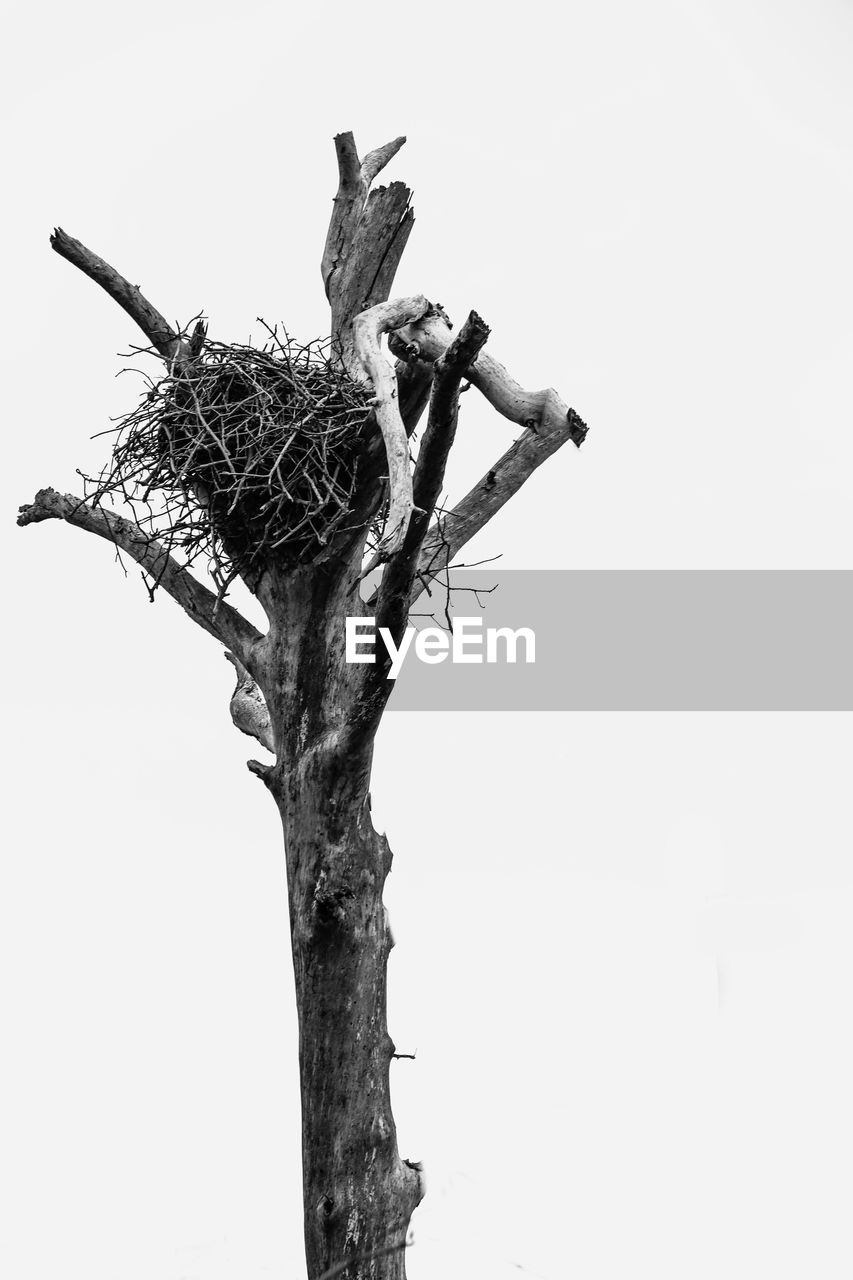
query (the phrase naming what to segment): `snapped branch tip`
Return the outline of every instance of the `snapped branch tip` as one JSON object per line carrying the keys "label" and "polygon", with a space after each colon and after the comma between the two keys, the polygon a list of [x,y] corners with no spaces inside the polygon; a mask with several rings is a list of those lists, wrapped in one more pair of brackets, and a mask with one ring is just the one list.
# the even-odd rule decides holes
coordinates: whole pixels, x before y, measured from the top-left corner
{"label": "snapped branch tip", "polygon": [[567,419],[570,438],[578,449],[582,445],[587,435],[589,430],[588,426],[573,409],[569,408],[567,415]]}

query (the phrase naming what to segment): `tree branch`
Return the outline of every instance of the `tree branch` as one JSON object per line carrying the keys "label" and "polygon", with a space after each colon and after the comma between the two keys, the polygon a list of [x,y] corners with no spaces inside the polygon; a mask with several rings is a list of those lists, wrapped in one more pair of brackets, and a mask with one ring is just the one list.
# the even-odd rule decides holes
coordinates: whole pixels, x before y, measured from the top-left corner
{"label": "tree branch", "polygon": [[399,136],[390,142],[371,151],[363,160],[361,166],[361,176],[368,189],[374,179],[396,154],[406,142],[406,136]]}
{"label": "tree branch", "polygon": [[546,397],[538,428],[531,428],[511,446],[465,497],[431,529],[425,539],[417,571],[418,575],[427,575],[446,568],[461,549],[521,487],[534,471],[564,444],[571,440],[578,446],[586,434],[587,427],[573,409],[567,409],[557,393],[551,390],[540,394]]}
{"label": "tree branch", "polygon": [[[430,362],[412,358],[407,360],[397,360],[395,366],[397,382],[399,409],[407,437],[411,437],[417,426],[429,402],[435,366]],[[389,337],[389,350],[393,351],[393,332]]]}
{"label": "tree branch", "polygon": [[386,448],[389,482],[389,511],[381,553],[384,559],[402,547],[413,509],[412,486],[408,441],[399,408],[397,382],[390,364],[380,349],[380,335],[424,316],[431,306],[422,295],[378,304],[356,316],[352,323],[353,344],[361,367],[371,380],[376,394],[376,417]]}
{"label": "tree branch", "polygon": [[51,247],[61,256],[74,265],[104,289],[131,317],[145,334],[149,341],[166,361],[171,361],[182,352],[183,344],[178,334],[153,305],[143,296],[138,286],[133,286],[110,265],[95,254],[79,241],[68,235],[60,228],[56,228],[50,238]]}
{"label": "tree branch", "polygon": [[176,601],[195,622],[238,656],[243,665],[250,669],[254,666],[252,649],[263,637],[235,608],[220,600],[159,544],[129,519],[91,505],[74,495],[58,493],[50,487],[37,492],[33,502],[20,507],[17,522],[21,527],[53,519],[59,519],[101,537],[132,558]]}
{"label": "tree branch", "polygon": [[421,549],[429,520],[442,490],[447,460],[455,437],[458,419],[460,385],[488,338],[489,328],[477,313],[472,312],[444,355],[434,365],[434,380],[427,425],[421,444],[413,479],[413,498],[416,514],[412,519],[402,548],[390,560],[383,574],[376,598],[376,626],[388,627],[398,644],[408,617],[411,589],[419,565]]}
{"label": "tree branch", "polygon": [[[526,428],[526,432],[493,465],[477,485],[429,531],[425,540],[417,573],[426,574],[447,566],[459,551],[518,490],[537,467],[569,440],[580,447],[587,433],[587,427],[576,412],[567,406],[553,388],[532,392],[523,389],[500,363],[484,351],[466,374],[470,380],[501,415]],[[440,308],[435,308],[418,321],[407,325],[395,333],[395,350],[405,350],[423,360],[439,361],[454,341],[454,334]]]}
{"label": "tree branch", "polygon": [[[553,389],[532,392],[524,390],[511,376],[503,365],[485,351],[469,374],[470,380],[501,415],[518,424],[548,435],[570,412]],[[406,326],[395,336],[422,359],[438,360],[453,341],[454,333],[438,307],[418,321]],[[574,414],[574,432],[568,437],[579,447],[588,431],[578,416]]]}
{"label": "tree branch", "polygon": [[434,380],[427,427],[422,440],[413,479],[413,498],[415,505],[431,514],[441,493],[448,456],[454,441],[458,418],[460,384],[464,378],[472,376],[471,370],[489,336],[489,328],[478,314],[472,311],[443,356],[434,363]]}

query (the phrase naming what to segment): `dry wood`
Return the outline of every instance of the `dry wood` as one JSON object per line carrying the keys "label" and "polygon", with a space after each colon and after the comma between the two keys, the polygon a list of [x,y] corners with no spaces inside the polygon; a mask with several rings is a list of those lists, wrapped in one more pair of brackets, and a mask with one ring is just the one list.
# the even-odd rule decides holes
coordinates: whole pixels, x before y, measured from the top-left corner
{"label": "dry wood", "polygon": [[[548,434],[564,421],[570,412],[555,390],[527,391],[511,376],[503,365],[488,353],[484,352],[469,373],[469,379],[502,416],[520,425]],[[454,331],[439,308],[435,308],[419,321],[401,328],[395,337],[423,359],[438,360],[453,342]],[[579,446],[586,432],[576,425],[574,434],[569,437]]]}
{"label": "dry wood", "polygon": [[[434,365],[434,379],[427,425],[421,444],[413,479],[413,498],[417,515],[412,521],[402,548],[391,560],[383,574],[376,600],[376,625],[388,627],[397,642],[406,625],[414,579],[419,567],[421,550],[429,519],[440,497],[447,462],[457,429],[460,386],[488,339],[489,328],[477,313],[472,312],[444,354]],[[384,669],[376,672],[382,678],[387,672],[387,662]]]}
{"label": "dry wood", "polygon": [[370,378],[376,395],[376,416],[386,448],[389,485],[389,508],[380,555],[387,558],[402,547],[413,509],[409,446],[405,428],[400,414],[397,382],[388,359],[383,355],[380,344],[380,335],[425,316],[431,305],[422,295],[378,304],[363,312],[354,319],[352,326],[354,348],[362,368]]}
{"label": "dry wood", "polygon": [[411,191],[398,181],[385,188],[369,189],[373,180],[405,143],[405,137],[401,137],[369,153],[363,161],[359,160],[352,133],[343,133],[334,138],[340,177],[322,259],[321,268],[326,294],[331,306],[332,332],[342,363],[354,376],[358,376],[358,361],[353,348],[352,322],[362,309],[385,301],[389,296],[396,271],[413,225],[414,215],[410,205]]}
{"label": "dry wood", "polygon": [[352,132],[347,132],[336,136],[334,140],[339,170],[339,184],[321,263],[321,272],[327,297],[331,303],[334,284],[334,275],[349,254],[355,231],[364,209],[372,181],[405,143],[406,138],[401,136],[368,154],[363,162],[359,160]]}
{"label": "dry wood", "polygon": [[434,364],[434,381],[426,430],[423,436],[413,477],[413,497],[415,505],[432,514],[442,489],[447,461],[455,438],[458,417],[460,385],[464,378],[471,378],[473,368],[489,336],[490,329],[476,312],[471,312],[458,334],[453,339],[443,355]]}
{"label": "dry wood", "polygon": [[548,429],[530,429],[511,445],[461,501],[432,527],[424,541],[418,573],[428,577],[438,569],[447,567],[462,548],[526,482],[536,469],[568,441],[578,444],[586,433],[586,426],[574,411],[566,408],[554,391],[542,420],[549,423]]}
{"label": "dry wood", "polygon": [[[432,384],[434,368],[433,363],[412,358],[407,361],[397,360],[395,364],[395,372],[397,380],[399,409],[407,436],[412,436],[429,402]],[[389,334],[389,349],[391,349],[390,338],[394,336]]]}
{"label": "dry wood", "polygon": [[55,252],[77,267],[92,280],[101,286],[132,318],[164,359],[169,362],[182,352],[182,343],[178,334],[155,307],[144,297],[138,286],[133,286],[114,268],[80,242],[66,233],[60,228],[56,228],[51,237],[50,243]]}
{"label": "dry wood", "polygon": [[[366,668],[346,662],[343,616],[360,611],[351,593],[360,558],[355,548],[349,562],[269,573],[262,598],[270,619],[270,629],[256,676],[264,695],[277,751],[276,765],[259,771],[280,810],[285,837],[293,957],[300,1028],[300,1076],[302,1096],[305,1234],[310,1276],[313,1280],[349,1257],[355,1280],[403,1280],[404,1256],[381,1253],[390,1242],[403,1239],[423,1187],[418,1174],[399,1156],[390,1097],[389,1066],[395,1048],[386,1028],[386,966],[392,941],[381,895],[391,859],[387,841],[373,829],[368,791],[373,739],[364,712]],[[373,1255],[378,1261],[359,1264],[354,1256]]]}
{"label": "dry wood", "polygon": [[129,556],[178,603],[195,622],[236,654],[244,665],[251,667],[254,662],[253,649],[262,636],[235,608],[220,600],[132,521],[108,511],[94,507],[72,494],[63,495],[51,488],[39,490],[32,503],[20,507],[17,522],[21,527],[57,518],[101,537]]}
{"label": "dry wood", "polygon": [[[579,447],[588,432],[586,426],[574,410],[570,409],[553,388],[527,392],[508,372],[504,366],[487,352],[483,352],[466,374],[470,381],[502,416],[524,427],[526,432],[492,465],[474,488],[429,531],[425,539],[418,572],[426,575],[440,567],[446,567],[460,550],[518,490],[535,470],[562,445],[571,441]],[[419,321],[404,327],[395,334],[395,350],[408,350],[422,360],[439,361],[454,340],[454,332],[439,309],[435,309]]]}

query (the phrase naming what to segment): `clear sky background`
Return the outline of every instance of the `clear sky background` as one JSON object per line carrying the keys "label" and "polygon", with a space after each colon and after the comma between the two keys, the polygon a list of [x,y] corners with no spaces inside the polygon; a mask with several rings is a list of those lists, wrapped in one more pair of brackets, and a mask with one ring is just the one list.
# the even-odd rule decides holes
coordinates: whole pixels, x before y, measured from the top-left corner
{"label": "clear sky background", "polygon": [[[243,761],[256,751],[229,724],[230,666],[164,596],[152,607],[137,576],[124,577],[102,542],[54,523],[16,531],[13,511],[45,483],[70,490],[105,454],[91,436],[134,402],[138,386],[115,355],[139,337],[121,311],[47,247],[55,222],[113,262],[169,316],[184,322],[203,308],[217,339],[246,341],[262,316],[310,339],[328,326],[318,266],[336,180],[332,135],[351,128],[364,151],[404,131],[410,140],[387,173],[414,187],[417,221],[395,288],[440,300],[457,321],[475,307],[493,328],[489,347],[527,387],[553,384],[591,425],[587,445],[554,458],[469,550],[516,568],[850,568],[853,378],[853,6],[840,0],[748,0],[493,4],[106,4],[21,6],[5,26],[4,350],[7,796],[1,895],[0,1271],[16,1280],[253,1280],[302,1274],[295,1020],[278,815]],[[853,1265],[849,1218],[853,1179],[850,718],[842,715],[387,715],[376,750],[375,812],[397,854],[387,896],[398,944],[391,961],[390,1027],[400,1051],[418,1054],[393,1068],[401,1153],[426,1162],[429,1195],[416,1217],[411,1280],[535,1277],[539,1280],[847,1278]],[[472,392],[466,399],[452,485],[461,494],[514,436]]]}

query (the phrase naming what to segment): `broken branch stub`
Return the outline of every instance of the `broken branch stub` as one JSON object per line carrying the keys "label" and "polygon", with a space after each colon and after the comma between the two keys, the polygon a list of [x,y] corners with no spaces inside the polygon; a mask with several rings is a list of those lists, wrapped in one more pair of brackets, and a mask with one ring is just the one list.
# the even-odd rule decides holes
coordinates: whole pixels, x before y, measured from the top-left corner
{"label": "broken branch stub", "polygon": [[490,335],[490,329],[476,312],[472,311],[444,354],[434,365],[434,378],[427,426],[421,443],[413,480],[413,497],[417,506],[432,514],[441,492],[447,461],[454,441],[458,416],[460,385],[463,378],[471,378],[471,369]]}
{"label": "broken branch stub", "polygon": [[476,312],[472,311],[446,353],[436,364],[427,426],[422,439],[413,479],[413,498],[416,506],[403,547],[390,561],[384,572],[375,602],[377,626],[387,626],[397,641],[406,624],[413,581],[419,566],[421,549],[430,516],[434,510],[442,489],[446,465],[455,436],[458,418],[460,384],[487,341],[490,329]]}
{"label": "broken branch stub", "polygon": [[407,140],[399,137],[359,159],[352,132],[336,135],[335,142],[339,174],[339,183],[321,262],[321,270],[326,294],[331,306],[331,330],[341,364],[354,376],[358,376],[359,364],[355,353],[352,328],[353,320],[363,309],[387,300],[414,221],[410,191],[401,181],[370,191],[371,183]]}
{"label": "broken branch stub", "polygon": [[[586,427],[568,407],[553,388],[528,392],[511,376],[503,365],[487,352],[483,352],[467,375],[470,381],[503,417],[520,425],[548,434],[573,416],[572,431],[568,437],[579,447],[586,435]],[[455,334],[439,308],[417,321],[402,328],[396,336],[397,340],[407,345],[423,359],[439,360],[453,342]]]}
{"label": "broken branch stub", "polygon": [[225,657],[235,668],[237,675],[237,684],[231,698],[229,706],[232,722],[243,733],[256,739],[267,750],[275,756],[275,746],[270,718],[264,697],[257,683],[240,661],[233,653],[226,651]]}
{"label": "broken branch stub", "polygon": [[[426,533],[417,573],[426,577],[447,567],[460,549],[483,527],[548,457],[570,440],[579,448],[587,435],[587,427],[578,414],[566,404],[553,388],[527,392],[493,356],[483,350],[464,375],[502,416],[527,430],[491,467],[479,483]],[[442,308],[437,306],[419,320],[397,330],[390,345],[396,355],[439,364],[457,338]]]}

